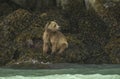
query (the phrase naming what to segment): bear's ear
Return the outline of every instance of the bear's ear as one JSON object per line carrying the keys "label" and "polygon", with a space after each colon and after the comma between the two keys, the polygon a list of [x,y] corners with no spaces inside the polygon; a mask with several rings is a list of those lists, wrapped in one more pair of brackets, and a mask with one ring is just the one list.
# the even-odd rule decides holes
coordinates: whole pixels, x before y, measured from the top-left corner
{"label": "bear's ear", "polygon": [[49,24],[50,24],[50,22],[46,22],[48,23],[45,25],[45,31],[47,29]]}

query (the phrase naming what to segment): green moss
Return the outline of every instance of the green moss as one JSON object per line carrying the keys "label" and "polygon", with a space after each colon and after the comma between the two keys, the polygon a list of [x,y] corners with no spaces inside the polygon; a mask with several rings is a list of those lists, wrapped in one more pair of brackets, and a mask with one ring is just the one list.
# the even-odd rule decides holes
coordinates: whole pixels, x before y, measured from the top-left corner
{"label": "green moss", "polygon": [[[9,54],[6,57],[7,61],[3,61],[6,63],[13,60],[17,61],[21,61],[27,58],[35,58],[41,61],[43,61],[49,60],[43,57],[42,56],[42,46],[43,42],[42,41],[42,37],[44,29],[44,27],[47,22],[48,21],[53,20],[57,20],[58,23],[61,23],[62,27],[66,27],[67,25],[66,21],[67,20],[63,19],[62,15],[58,12],[51,10],[46,12],[45,16],[43,16],[43,13],[37,12],[31,14],[29,11],[22,9],[17,9],[19,10],[15,10],[12,14],[11,12],[8,16],[6,16],[0,24],[0,34],[2,39],[0,40],[0,44],[2,47],[2,48],[1,52]],[[5,54],[0,58],[5,58],[4,56]],[[59,15],[57,16],[55,18],[55,15]]]}
{"label": "green moss", "polygon": [[79,40],[75,34],[66,34],[66,39],[67,37],[68,42],[76,45],[80,45],[81,41],[82,40]]}
{"label": "green moss", "polygon": [[112,63],[117,64],[115,63],[120,63],[120,54],[119,56],[120,52],[120,38],[110,38],[112,39],[108,42],[110,43],[106,43],[108,44],[105,46],[106,53],[108,53],[111,59]]}

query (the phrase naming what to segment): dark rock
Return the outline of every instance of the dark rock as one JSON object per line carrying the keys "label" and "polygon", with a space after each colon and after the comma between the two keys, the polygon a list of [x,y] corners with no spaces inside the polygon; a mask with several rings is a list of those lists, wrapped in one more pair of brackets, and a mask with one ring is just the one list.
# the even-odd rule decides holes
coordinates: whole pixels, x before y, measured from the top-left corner
{"label": "dark rock", "polygon": [[13,8],[7,3],[0,3],[0,16],[3,16],[8,14],[12,12]]}

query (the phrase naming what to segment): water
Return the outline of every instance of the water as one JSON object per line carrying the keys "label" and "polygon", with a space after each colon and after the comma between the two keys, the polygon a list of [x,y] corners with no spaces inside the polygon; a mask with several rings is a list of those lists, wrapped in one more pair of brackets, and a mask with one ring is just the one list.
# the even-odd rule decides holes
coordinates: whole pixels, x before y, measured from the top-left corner
{"label": "water", "polygon": [[57,65],[54,65],[56,66],[52,69],[16,69],[4,68],[0,68],[0,79],[120,79],[120,65],[84,65],[68,64],[61,64]]}

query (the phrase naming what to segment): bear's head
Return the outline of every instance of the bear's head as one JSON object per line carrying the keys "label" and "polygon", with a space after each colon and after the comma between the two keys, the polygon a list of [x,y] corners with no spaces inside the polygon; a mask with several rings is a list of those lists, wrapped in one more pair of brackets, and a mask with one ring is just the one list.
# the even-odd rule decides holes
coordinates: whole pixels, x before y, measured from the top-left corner
{"label": "bear's head", "polygon": [[50,30],[54,32],[59,30],[60,28],[60,27],[55,21],[51,21],[47,23],[45,27],[45,29],[46,29]]}

